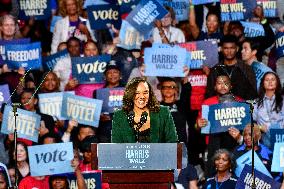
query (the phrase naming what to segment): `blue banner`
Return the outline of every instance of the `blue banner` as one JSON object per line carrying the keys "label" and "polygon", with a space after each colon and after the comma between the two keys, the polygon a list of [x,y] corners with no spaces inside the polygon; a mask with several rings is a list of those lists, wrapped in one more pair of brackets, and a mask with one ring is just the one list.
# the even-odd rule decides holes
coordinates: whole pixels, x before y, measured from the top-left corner
{"label": "blue banner", "polygon": [[[209,110],[209,106],[207,105],[202,105],[202,118],[206,119],[207,120],[208,120]],[[210,134],[210,128],[211,126],[209,121],[208,124],[204,127],[201,128],[201,133],[204,134]]]}
{"label": "blue banner", "polygon": [[85,0],[84,3],[83,8],[86,9],[87,9],[88,6],[97,5],[105,5],[109,4],[109,3],[103,0],[95,0],[97,1],[91,0]]}
{"label": "blue banner", "polygon": [[121,24],[120,6],[113,4],[109,4],[107,5],[96,5],[88,6],[87,9],[88,14],[88,18],[90,22],[91,28],[95,30],[102,29],[106,29],[110,28],[111,24],[113,24],[115,28],[120,28]]}
{"label": "blue banner", "polygon": [[62,59],[65,59],[70,57],[68,52],[66,48],[65,50],[60,51],[56,53],[46,57],[43,57],[43,68],[46,70],[53,70],[56,64],[60,61],[62,61]]}
{"label": "blue banner", "polygon": [[145,36],[138,32],[135,28],[130,25],[127,21],[123,20],[122,23],[119,35],[120,43],[116,46],[129,50],[136,49],[140,49],[142,41],[144,41],[145,37]]}
{"label": "blue banner", "polygon": [[31,17],[32,17],[37,20],[48,20],[51,15],[51,5],[50,0],[42,0],[38,1],[32,0],[20,0],[19,3],[19,19],[23,20],[27,20]]}
{"label": "blue banner", "polygon": [[57,174],[74,172],[74,170],[71,166],[71,161],[74,157],[73,150],[73,143],[71,142],[67,142],[65,143],[61,143],[49,144],[30,146],[28,148],[29,159],[31,176],[40,176]]}
{"label": "blue banner", "polygon": [[54,29],[56,22],[62,19],[62,17],[60,16],[53,15],[51,20],[50,27],[50,32],[52,32],[53,34],[54,30]]}
{"label": "blue banner", "polygon": [[273,72],[273,70],[261,62],[253,62],[251,66],[255,74],[257,83],[257,89],[259,89],[261,80],[264,74],[268,72]]}
{"label": "blue banner", "polygon": [[269,129],[270,135],[270,142],[272,149],[273,150],[275,142],[276,143],[284,143],[284,129],[283,129],[279,127],[280,128],[275,129],[277,128],[271,128]]}
{"label": "blue banner", "polygon": [[[97,172],[93,173],[84,173],[82,174],[84,178],[86,185],[88,189],[101,189],[102,187],[102,176],[101,172]],[[75,175],[73,174],[68,174],[69,188],[72,189],[78,189],[77,179]]]}
{"label": "blue banner", "polygon": [[252,17],[252,10],[257,6],[256,1],[240,0],[220,0],[221,4],[220,3],[221,9],[221,20],[224,21],[232,21],[245,20]]}
{"label": "blue banner", "polygon": [[4,84],[6,85],[0,85],[0,109],[2,105],[4,103],[9,103],[10,101],[10,92],[8,84]]}
{"label": "blue banner", "polygon": [[284,168],[284,143],[275,143],[274,146],[273,156],[271,170],[273,172],[282,172],[283,174]]}
{"label": "blue banner", "polygon": [[265,33],[264,29],[262,25],[254,22],[247,22],[241,21],[241,23],[243,26],[244,27],[244,31],[245,37],[253,37],[264,36],[265,34]]}
{"label": "blue banner", "polygon": [[0,65],[4,64],[6,59],[5,50],[5,46],[9,44],[25,44],[30,43],[30,38],[21,38],[21,39],[5,40],[0,40]]}
{"label": "blue banner", "polygon": [[[61,113],[63,96],[65,92],[56,92],[54,93],[43,93],[38,95],[39,97],[39,106],[40,112],[51,116],[55,117],[60,120],[64,120],[67,118],[61,117]],[[71,91],[66,93],[74,94],[73,90],[71,93]]]}
{"label": "blue banner", "polygon": [[167,10],[156,0],[141,0],[140,2],[132,12],[127,16],[126,21],[130,24],[137,30],[142,34],[146,34],[152,30],[153,26],[153,21],[161,19],[167,14]]}
{"label": "blue banner", "polygon": [[[279,189],[280,187],[280,183],[276,182],[273,178],[271,178],[261,172],[262,171],[255,170],[255,183],[256,187],[254,188],[261,189],[259,188]],[[237,182],[235,189],[248,189],[252,188],[253,178],[253,176],[251,172],[252,171],[252,167],[246,164]]]}
{"label": "blue banner", "polygon": [[[16,121],[16,126],[19,138],[22,138],[30,140],[36,142],[38,141],[38,138],[39,132],[38,132],[40,125],[41,116],[33,112],[17,108],[17,113],[18,115]],[[11,106],[7,105],[6,104],[3,115],[3,119],[1,128],[1,132],[5,134],[9,134],[14,132],[15,125],[15,121],[13,109]]]}
{"label": "blue banner", "polygon": [[31,69],[39,69],[42,67],[41,56],[41,47],[40,42],[34,42],[36,43],[24,44],[19,44],[15,45],[13,44],[9,44],[5,46],[6,50],[5,55],[7,64],[10,69],[18,69],[21,67],[25,68],[26,70]]}
{"label": "blue banner", "polygon": [[190,69],[203,69],[201,68],[205,65],[211,68],[219,62],[218,47],[217,42],[215,41],[195,41],[197,42],[182,43],[178,45],[184,48],[189,52],[191,53],[191,60],[189,65]]}
{"label": "blue banner", "polygon": [[233,127],[234,127],[240,130],[243,130],[245,126],[249,123],[250,123],[250,109],[248,104],[236,102],[231,102],[229,103],[224,103],[212,105],[209,106],[209,113],[208,120],[211,124],[210,133],[219,133],[228,131],[228,128]]}
{"label": "blue banner", "polygon": [[277,0],[257,0],[257,4],[262,6],[264,11],[264,17],[278,17],[277,2]]}
{"label": "blue banner", "polygon": [[112,113],[117,109],[122,107],[122,101],[124,93],[124,88],[102,88],[104,89],[100,89],[96,90],[96,98],[101,100],[103,101],[102,112],[105,112]]}
{"label": "blue banner", "polygon": [[[252,163],[252,150],[250,150],[244,154],[236,160],[236,164],[237,166],[235,170],[235,173],[238,178],[240,176],[242,171],[246,164],[247,165],[251,165]],[[254,152],[254,163],[255,169],[261,172],[271,178],[272,178],[271,174],[270,173],[266,168],[265,166],[260,159],[258,155]]]}
{"label": "blue banner", "polygon": [[103,102],[100,100],[83,97],[65,93],[63,96],[63,98],[61,116],[65,117],[70,120],[73,119],[77,120],[78,122],[79,123],[96,127],[98,127]]}
{"label": "blue banner", "polygon": [[145,76],[149,76],[180,77],[185,77],[183,69],[187,62],[188,53],[187,53],[186,49],[182,48],[178,46],[173,46],[161,44],[159,45],[155,45],[151,47],[153,48],[145,48],[144,56],[145,68]]}
{"label": "blue banner", "polygon": [[176,16],[176,20],[179,21],[183,21],[188,20],[189,10],[189,1],[187,0],[159,0],[159,2],[165,6],[168,6],[173,8],[175,12]]}
{"label": "blue banner", "polygon": [[131,12],[137,5],[138,4],[140,0],[118,0],[118,2],[120,6],[120,10],[122,14]]}
{"label": "blue banner", "polygon": [[284,56],[284,32],[278,32],[275,37],[276,41],[275,39],[276,54],[277,58],[279,58],[283,56]]}
{"label": "blue banner", "polygon": [[211,3],[220,2],[220,0],[192,0],[192,4],[194,5],[205,4]]}
{"label": "blue banner", "polygon": [[73,57],[71,58],[72,62],[72,77],[77,79],[78,80],[80,84],[93,83],[103,83],[104,81],[104,72],[108,63],[111,59],[110,55],[99,55],[101,56],[85,57]]}

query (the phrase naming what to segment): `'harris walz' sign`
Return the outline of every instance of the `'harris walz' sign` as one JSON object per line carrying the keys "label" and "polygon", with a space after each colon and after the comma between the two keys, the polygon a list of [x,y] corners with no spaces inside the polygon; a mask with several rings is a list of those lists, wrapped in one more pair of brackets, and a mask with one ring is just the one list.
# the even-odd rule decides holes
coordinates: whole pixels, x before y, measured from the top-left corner
{"label": "'harris walz' sign", "polygon": [[30,19],[28,18],[33,17],[38,20],[43,20],[48,19],[51,15],[51,7],[50,0],[19,0],[19,7],[20,9],[19,18],[25,20]]}
{"label": "'harris walz' sign", "polygon": [[250,117],[249,110],[250,112],[249,106],[248,104],[236,102],[231,102],[233,103],[223,103],[209,106],[209,112],[208,119],[211,125],[210,132],[211,133],[216,133],[225,132],[227,131],[229,127],[235,127],[241,130],[250,122]]}

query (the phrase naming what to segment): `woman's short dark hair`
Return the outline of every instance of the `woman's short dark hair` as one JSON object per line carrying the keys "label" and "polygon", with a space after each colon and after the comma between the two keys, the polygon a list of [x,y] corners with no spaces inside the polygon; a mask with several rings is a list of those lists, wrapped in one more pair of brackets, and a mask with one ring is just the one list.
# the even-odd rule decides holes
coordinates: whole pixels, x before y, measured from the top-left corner
{"label": "woman's short dark hair", "polygon": [[143,77],[136,77],[127,83],[124,94],[123,99],[123,104],[122,109],[127,113],[133,110],[134,106],[134,100],[136,93],[137,88],[140,82],[141,83],[147,83],[147,84],[149,88],[149,98],[147,106],[151,112],[158,112],[160,109],[160,105],[155,95],[151,86],[147,80]]}
{"label": "woman's short dark hair", "polygon": [[214,165],[215,167],[215,162],[219,157],[222,154],[226,154],[228,156],[230,164],[230,169],[231,169],[230,171],[234,172],[234,170],[236,166],[235,159],[232,153],[230,152],[226,149],[220,149],[218,150],[214,153],[214,154],[212,158],[212,162]]}

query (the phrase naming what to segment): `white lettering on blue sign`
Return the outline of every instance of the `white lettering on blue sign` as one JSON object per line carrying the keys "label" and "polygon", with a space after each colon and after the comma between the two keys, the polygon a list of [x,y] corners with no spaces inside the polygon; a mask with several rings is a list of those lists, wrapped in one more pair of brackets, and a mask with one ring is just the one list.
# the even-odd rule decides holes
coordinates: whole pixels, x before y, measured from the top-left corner
{"label": "white lettering on blue sign", "polygon": [[33,50],[21,51],[7,51],[7,56],[8,60],[15,61],[19,61],[21,62],[26,61],[39,59],[40,53],[39,54],[39,49],[31,49]]}
{"label": "white lettering on blue sign", "polygon": [[67,98],[67,115],[70,117],[77,119],[93,122],[91,121],[94,121],[94,115],[96,106],[95,104],[83,101],[79,101],[72,98]]}
{"label": "white lettering on blue sign", "polygon": [[[262,180],[257,177],[256,176],[255,181],[256,188],[261,189],[271,189],[271,184],[268,183]],[[253,183],[253,178],[252,174],[248,173],[247,173],[245,178],[244,181],[246,188],[248,185],[250,189]]]}
{"label": "white lettering on blue sign", "polygon": [[97,61],[93,63],[89,63],[77,64],[77,66],[78,74],[82,73],[84,70],[84,73],[89,74],[93,72],[94,73],[98,73],[96,72],[102,73],[104,72],[107,64],[106,62],[99,62],[97,59]]}
{"label": "white lettering on blue sign", "polygon": [[155,3],[152,2],[154,1],[150,1],[146,4],[145,4],[133,18],[134,21],[139,25],[140,25],[144,22],[147,25],[149,25],[159,14],[157,10],[155,10],[157,7]]}

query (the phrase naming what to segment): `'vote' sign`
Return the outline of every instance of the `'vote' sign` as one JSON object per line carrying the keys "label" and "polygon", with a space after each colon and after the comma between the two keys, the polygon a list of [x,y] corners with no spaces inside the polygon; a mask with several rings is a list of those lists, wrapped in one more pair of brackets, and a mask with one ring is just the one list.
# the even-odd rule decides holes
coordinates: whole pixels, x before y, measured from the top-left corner
{"label": "'vote' sign", "polygon": [[28,150],[30,166],[31,175],[34,176],[39,176],[57,174],[64,173],[73,172],[73,168],[71,166],[71,161],[74,157],[73,152],[73,147],[72,142],[67,142],[69,143],[60,143],[52,144],[40,145],[32,146],[28,147]]}
{"label": "'vote' sign", "polygon": [[112,4],[114,5],[109,4],[107,5],[95,5],[89,6],[87,7],[88,15],[89,21],[90,19],[91,28],[95,30],[98,29],[104,29],[109,28],[110,24],[113,24],[115,28],[120,28],[121,23],[120,8],[118,5]]}

